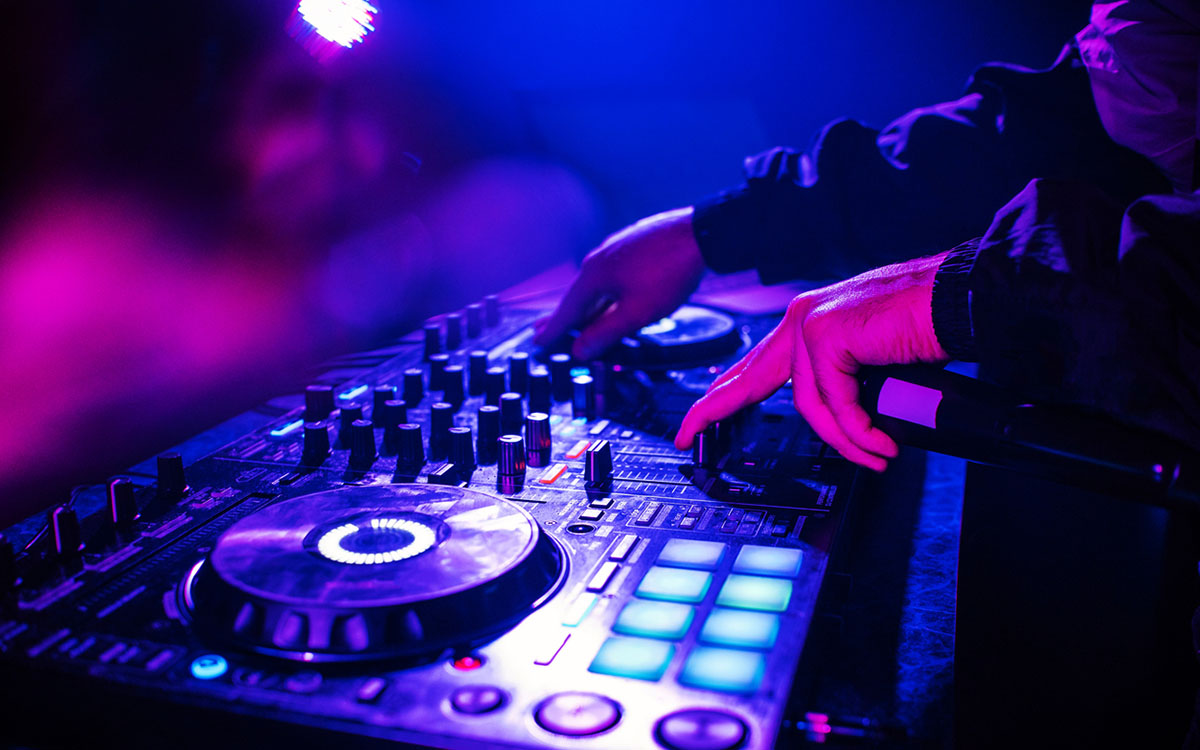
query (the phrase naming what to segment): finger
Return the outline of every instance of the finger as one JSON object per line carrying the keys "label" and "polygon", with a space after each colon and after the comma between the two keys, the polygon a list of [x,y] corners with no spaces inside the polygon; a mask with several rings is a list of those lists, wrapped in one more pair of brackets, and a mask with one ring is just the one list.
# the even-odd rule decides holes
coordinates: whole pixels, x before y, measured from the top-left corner
{"label": "finger", "polygon": [[795,353],[792,372],[793,400],[796,409],[820,438],[848,460],[880,473],[886,469],[888,463],[881,457],[863,450],[848,437],[819,393],[812,371],[811,361],[808,352]]}
{"label": "finger", "polygon": [[593,359],[625,336],[637,330],[642,324],[639,311],[628,303],[617,302],[583,328],[573,346],[572,353],[576,358],[584,360]]}
{"label": "finger", "polygon": [[595,273],[590,273],[585,270],[577,276],[552,313],[544,319],[544,323],[540,330],[535,333],[534,342],[539,345],[548,343],[560,337],[582,320],[591,311],[602,295],[602,290]]}
{"label": "finger", "polygon": [[812,357],[812,364],[816,390],[837,424],[848,439],[862,450],[884,458],[894,458],[898,453],[898,446],[892,438],[872,424],[870,417],[859,402],[859,387],[855,374],[858,368],[853,362],[839,361],[837,354]]}

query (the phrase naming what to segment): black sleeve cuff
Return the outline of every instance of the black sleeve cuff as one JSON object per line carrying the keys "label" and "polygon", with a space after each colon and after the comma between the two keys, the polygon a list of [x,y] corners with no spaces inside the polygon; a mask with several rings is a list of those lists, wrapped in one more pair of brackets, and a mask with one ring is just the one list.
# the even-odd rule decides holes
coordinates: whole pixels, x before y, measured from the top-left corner
{"label": "black sleeve cuff", "polygon": [[747,187],[725,191],[700,201],[694,205],[692,221],[694,235],[701,254],[709,268],[718,273],[729,273],[746,270],[755,267],[757,258],[747,249],[753,245],[754,238],[749,236],[754,230],[755,224],[751,216],[752,210],[748,204]]}
{"label": "black sleeve cuff", "polygon": [[969,285],[969,278],[979,251],[980,239],[973,239],[958,246],[949,252],[937,270],[932,288],[931,309],[934,332],[942,348],[955,360],[974,362],[978,358],[971,312],[971,291]]}

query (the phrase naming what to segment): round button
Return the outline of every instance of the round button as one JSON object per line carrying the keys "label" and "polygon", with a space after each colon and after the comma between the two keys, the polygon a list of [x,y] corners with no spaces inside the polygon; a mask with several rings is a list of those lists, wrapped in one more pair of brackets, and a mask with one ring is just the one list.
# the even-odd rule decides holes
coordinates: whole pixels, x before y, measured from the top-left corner
{"label": "round button", "polygon": [[506,700],[505,693],[498,688],[488,685],[467,685],[455,690],[450,697],[450,703],[454,710],[460,713],[475,715],[491,712],[503,706]]}
{"label": "round button", "polygon": [[621,718],[621,710],[620,705],[608,698],[596,694],[581,692],[563,692],[551,696],[541,702],[535,709],[534,718],[540,726],[553,733],[566,736],[586,736],[601,733],[615,726]]}
{"label": "round button", "polygon": [[668,715],[659,720],[655,731],[656,737],[663,746],[672,750],[733,750],[742,747],[748,736],[747,724],[737,716],[712,709],[686,709]]}
{"label": "round button", "polygon": [[212,680],[220,677],[227,672],[229,665],[225,658],[216,654],[205,654],[193,660],[190,668],[192,676],[201,680]]}

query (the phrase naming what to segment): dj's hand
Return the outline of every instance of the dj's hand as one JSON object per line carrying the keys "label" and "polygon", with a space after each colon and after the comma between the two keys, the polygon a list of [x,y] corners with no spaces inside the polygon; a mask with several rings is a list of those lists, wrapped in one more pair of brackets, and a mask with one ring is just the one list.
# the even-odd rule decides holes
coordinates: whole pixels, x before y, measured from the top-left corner
{"label": "dj's hand", "polygon": [[752,403],[765,399],[791,378],[795,406],[817,434],[850,461],[880,472],[899,451],[895,441],[876,427],[858,401],[857,372],[860,366],[948,361],[948,357],[934,334],[930,306],[933,278],[943,256],[935,256],[876,269],[831,286],[798,295],[790,304],[782,322],[741,360],[721,375],[686,415],[674,443],[681,450],[691,447],[696,432]]}
{"label": "dj's hand", "polygon": [[547,344],[576,326],[582,326],[580,335],[573,347],[573,356],[582,359],[593,358],[623,337],[671,313],[683,303],[696,288],[705,269],[705,264],[694,238],[691,221],[693,210],[689,207],[660,213],[642,220],[612,235],[584,258],[580,272],[554,311],[536,324],[535,344]]}

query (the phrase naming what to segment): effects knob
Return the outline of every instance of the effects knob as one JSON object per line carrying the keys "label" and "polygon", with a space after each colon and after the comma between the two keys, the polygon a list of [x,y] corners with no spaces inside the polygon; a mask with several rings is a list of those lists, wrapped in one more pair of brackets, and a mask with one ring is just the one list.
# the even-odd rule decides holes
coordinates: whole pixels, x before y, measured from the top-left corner
{"label": "effects knob", "polygon": [[64,505],[54,508],[51,514],[51,526],[55,554],[60,558],[68,559],[76,557],[83,551],[80,523],[74,510]]}
{"label": "effects knob", "polygon": [[364,469],[369,468],[376,458],[376,445],[373,424],[367,420],[357,420],[352,423],[351,428],[350,454],[349,459],[350,466],[356,469]]}
{"label": "effects knob", "polygon": [[493,405],[499,405],[501,394],[506,393],[506,372],[503,367],[495,366],[487,369],[485,375],[485,403]]}
{"label": "effects knob", "polygon": [[467,475],[475,468],[476,464],[472,430],[468,427],[451,427],[449,431],[450,442],[449,461],[462,472]]}
{"label": "effects knob", "polygon": [[523,395],[529,392],[529,355],[524,352],[514,352],[509,359],[509,390]]}
{"label": "effects knob", "polygon": [[397,426],[397,467],[416,473],[425,464],[425,455],[420,426],[416,424],[405,423]]}
{"label": "effects knob", "polygon": [[336,407],[333,389],[330,385],[308,385],[305,392],[305,412],[304,417],[305,421],[320,421],[328,418]]}
{"label": "effects knob", "polygon": [[592,486],[601,486],[611,482],[613,475],[613,467],[612,450],[608,440],[599,440],[592,443],[585,452],[585,482]]}
{"label": "effects knob", "polygon": [[526,468],[526,455],[523,438],[518,435],[503,435],[499,438],[498,481],[498,487],[503,494],[511,494],[521,489],[524,483]]}
{"label": "effects knob", "polygon": [[443,395],[442,400],[453,405],[456,409],[461,407],[465,399],[464,384],[464,374],[462,365],[450,365],[444,368],[442,375],[443,385]]}
{"label": "effects knob", "polygon": [[113,525],[120,529],[126,528],[139,518],[139,513],[136,501],[133,482],[127,477],[116,477],[108,483],[108,496],[109,518]]}
{"label": "effects knob", "polygon": [[383,410],[383,405],[387,402],[397,399],[397,391],[395,387],[387,385],[382,385],[374,387],[373,394],[373,402],[372,419],[378,428],[383,426],[380,422],[380,417]]}
{"label": "effects knob", "polygon": [[338,447],[342,449],[351,449],[350,437],[351,433],[351,427],[354,422],[364,418],[364,410],[361,404],[352,403],[343,405],[340,410],[339,419]]}
{"label": "effects knob", "polygon": [[570,356],[563,353],[550,355],[550,375],[552,383],[552,394],[555,402],[566,402],[571,401],[573,391],[572,387],[571,364]]}
{"label": "effects knob", "polygon": [[572,382],[573,386],[572,411],[575,418],[584,418],[590,421],[596,417],[596,391],[594,379],[589,375],[581,375],[574,378]]}
{"label": "effects knob", "polygon": [[429,444],[429,456],[432,461],[444,460],[448,454],[449,430],[453,425],[454,406],[445,402],[437,402],[431,405],[431,414]]}
{"label": "effects knob", "polygon": [[497,442],[501,434],[500,410],[498,406],[490,405],[484,405],[479,407],[477,414],[478,435],[477,450],[477,458],[479,463],[485,465],[497,463],[498,447]]}
{"label": "effects knob", "polygon": [[176,452],[162,454],[157,457],[157,475],[158,495],[165,497],[181,497],[187,490],[182,456]]}
{"label": "effects knob", "polygon": [[403,376],[402,399],[407,402],[410,406],[415,406],[424,398],[424,383],[423,374],[421,370],[417,368],[409,368],[404,371]]}
{"label": "effects knob", "polygon": [[529,407],[531,412],[540,412],[548,414],[551,410],[552,400],[551,384],[549,372],[544,368],[538,367],[531,371],[529,379]]}
{"label": "effects knob", "polygon": [[463,316],[459,313],[451,313],[446,316],[446,349],[449,351],[457,350],[462,346],[463,338]]}
{"label": "effects knob", "polygon": [[442,352],[440,325],[434,321],[430,321],[425,324],[424,329],[424,358],[428,360],[434,354]]}
{"label": "effects knob", "polygon": [[472,303],[466,307],[466,324],[467,336],[472,339],[480,336],[483,330],[484,316],[484,311],[482,303]]}
{"label": "effects knob", "polygon": [[542,467],[549,465],[552,445],[551,433],[548,414],[539,412],[529,413],[525,420],[525,437],[527,452],[527,462],[529,466]]}
{"label": "effects knob", "polygon": [[501,395],[499,404],[502,434],[520,434],[521,429],[524,418],[523,402],[520,393],[508,392]]}
{"label": "effects knob", "polygon": [[485,322],[487,327],[494,327],[499,324],[501,316],[500,302],[497,295],[486,295],[483,301],[485,316]]}
{"label": "effects knob", "polygon": [[469,353],[468,368],[468,390],[471,395],[479,395],[484,393],[486,389],[486,373],[489,366],[487,351],[476,350]]}
{"label": "effects knob", "polygon": [[444,373],[445,369],[449,363],[449,355],[444,353],[430,355],[429,359],[429,387],[431,391],[442,391],[444,388]]}
{"label": "effects knob", "polygon": [[307,466],[320,466],[329,455],[331,446],[328,424],[319,422],[306,422],[304,426],[303,441],[303,447],[301,463]]}

